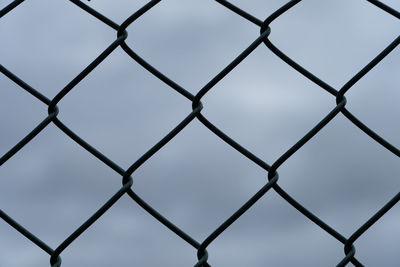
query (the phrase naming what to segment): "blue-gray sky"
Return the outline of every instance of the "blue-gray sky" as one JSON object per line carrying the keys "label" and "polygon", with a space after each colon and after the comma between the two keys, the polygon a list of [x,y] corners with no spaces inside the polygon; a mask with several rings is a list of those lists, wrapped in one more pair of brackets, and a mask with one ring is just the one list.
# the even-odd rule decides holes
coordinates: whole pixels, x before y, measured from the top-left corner
{"label": "blue-gray sky", "polygon": [[[134,173],[134,190],[150,204],[200,243],[266,182],[266,173],[222,141],[196,120]],[[67,137],[54,124],[49,126],[0,168],[0,208],[52,247],[56,247],[121,187],[121,180],[118,175]],[[400,165],[397,157],[379,145],[339,114],[331,123],[279,168],[281,187],[311,211],[345,236],[349,236],[400,190]],[[125,54],[121,48],[117,49],[59,103],[59,119],[84,139],[122,167],[127,168],[191,112],[191,103],[145,70]],[[299,74],[269,51],[263,44],[204,97],[202,113],[214,124],[270,165],[336,106],[334,97]],[[213,1],[164,0],[128,28],[128,45],[156,68],[194,94],[259,36],[259,28]],[[114,31],[68,1],[26,1],[0,20],[0,63],[49,98],[53,97],[116,38]],[[304,0],[272,23],[270,40],[279,48],[337,90],[399,35],[400,22],[364,0],[330,1]],[[212,266],[335,266],[344,255],[342,245],[294,209],[271,190],[207,248]],[[64,266],[192,266],[196,261],[196,251],[150,216],[129,198],[125,196],[61,254]],[[400,146],[398,118],[400,47],[396,49],[349,91],[347,108],[361,120],[394,145]],[[4,154],[47,116],[47,107],[0,74],[0,154]],[[398,204],[355,243],[358,259],[367,266],[399,266],[400,212]],[[0,267],[48,267],[49,256],[5,223],[0,221]],[[91,0],[87,4],[120,24],[148,1]],[[262,21],[287,1],[231,1]],[[399,10],[399,2],[393,0],[384,2]],[[0,3],[1,8],[11,1]]]}

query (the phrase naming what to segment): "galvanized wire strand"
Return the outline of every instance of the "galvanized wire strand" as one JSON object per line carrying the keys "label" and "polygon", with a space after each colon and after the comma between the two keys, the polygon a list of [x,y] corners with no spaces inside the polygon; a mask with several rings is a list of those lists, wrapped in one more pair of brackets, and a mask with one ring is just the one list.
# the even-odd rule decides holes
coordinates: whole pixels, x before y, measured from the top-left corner
{"label": "galvanized wire strand", "polygon": [[[118,173],[123,176],[123,187],[93,215],[85,222],[61,244],[56,250],[51,252],[50,262],[52,267],[57,267],[61,265],[60,253],[101,216],[131,187],[133,181],[127,173],[131,170],[126,172],[121,168],[78,136],[54,116],[58,111],[56,104],[77,84],[99,64],[118,46],[121,41],[127,37],[127,33],[123,33],[111,45],[86,68],[55,96],[51,101],[32,88],[2,66],[0,70],[12,80],[48,105],[49,116],[46,119],[47,124],[43,123],[39,124],[32,132],[4,156],[0,159],[5,161],[17,152],[21,148],[32,139],[52,121],[58,127],[72,139],[75,141]],[[128,195],[153,216],[175,233],[196,248],[199,247],[199,243],[193,239],[155,210],[138,196],[130,189]],[[146,155],[154,154],[160,148],[164,145],[188,123],[192,120],[197,112],[201,109],[201,105],[196,109],[179,125],[168,135],[162,140],[151,150]],[[42,241],[26,230],[6,214],[3,211],[0,216],[20,232],[31,239],[34,243],[42,245]],[[118,25],[95,11],[91,10],[94,15],[108,25],[117,29]],[[90,10],[90,8],[78,1],[72,1],[79,6]]]}
{"label": "galvanized wire strand", "polygon": [[[54,253],[54,250],[51,248],[45,243],[40,239],[33,234],[17,222],[0,209],[0,218],[1,218],[7,223],[15,229],[40,248],[50,255]],[[55,261],[61,263],[61,258],[57,257]]]}
{"label": "galvanized wire strand", "polygon": [[[167,143],[187,125],[203,107],[200,103],[185,119],[166,136],[147,152],[140,158],[126,171],[116,171],[123,176],[123,184],[131,176],[136,169]],[[149,205],[134,192],[128,189],[127,193],[131,198],[151,215],[184,240],[197,249],[200,245],[200,244],[168,220]],[[80,7],[113,28],[118,30],[118,39],[124,34],[125,30],[121,27],[128,27],[128,22],[120,26],[108,19],[107,19],[99,13],[79,1],[71,0],[73,3],[77,3],[79,7]],[[67,128],[68,127],[63,126],[63,130],[69,134],[76,141],[84,146],[90,152],[95,152],[97,151]],[[132,23],[139,14],[143,14],[143,11],[150,5],[148,5],[136,12],[127,20],[133,20],[129,23]],[[106,158],[102,154],[92,153],[99,158]],[[154,1],[149,3],[155,5],[158,1]],[[127,53],[129,54],[130,49],[126,46]],[[183,91],[187,91],[182,89],[184,95],[188,95]],[[64,125],[60,122],[58,126]]]}
{"label": "galvanized wire strand", "polygon": [[[345,93],[359,80],[392,51],[397,47],[400,42],[400,37],[397,37],[396,39],[371,61],[360,71],[355,75],[338,91],[334,89],[295,62],[274,46],[267,38],[265,42],[268,48],[269,48],[279,57],[302,74],[332,94],[336,95],[336,101],[338,105],[343,101]],[[357,230],[356,233],[352,235],[352,239],[344,240],[341,237],[341,242],[345,241],[345,258],[337,266],[344,266],[351,261],[356,266],[362,264],[354,259],[355,252],[353,244],[355,240],[375,222],[389,210],[398,200],[396,196],[387,204],[374,216],[375,220],[372,219]],[[378,135],[358,120],[359,119],[353,120],[354,116],[343,106],[341,110],[340,110],[351,122],[383,146],[398,156],[400,155],[399,150]],[[294,1],[290,1],[275,13],[265,20],[261,28],[261,32],[267,27],[269,27],[270,23],[282,14],[301,1],[299,0]],[[372,1],[375,5],[377,1]],[[300,211],[297,206],[293,206]],[[291,197],[286,194],[285,193],[286,197]],[[386,11],[389,9],[385,9],[379,6]],[[325,227],[320,226],[326,230]],[[285,198],[282,194],[281,196]]]}
{"label": "galvanized wire strand", "polygon": [[1,10],[0,11],[0,18],[1,18],[12,10],[24,1],[25,0],[16,0],[12,2]]}
{"label": "galvanized wire strand", "polygon": [[394,16],[398,19],[400,19],[400,12],[381,2],[377,0],[367,0],[367,1],[383,10],[388,13]]}
{"label": "galvanized wire strand", "polygon": [[353,245],[353,243],[366,231],[375,223],[396,204],[400,199],[400,192],[399,192],[377,212],[365,223],[350,236],[346,243],[344,249],[346,254],[345,258],[336,266],[345,266],[351,259],[354,255],[355,254],[351,252]]}
{"label": "galvanized wire strand", "polygon": [[[26,136],[11,149],[6,153],[0,157],[0,166],[2,165],[28,143],[38,134],[57,116],[58,112],[58,108],[55,107],[53,112],[52,112],[36,127]],[[14,74],[10,71],[0,64],[0,72],[2,73],[18,85],[45,104],[49,104],[51,101],[46,97],[36,90],[27,84]]]}
{"label": "galvanized wire strand", "polygon": [[[340,113],[366,134],[389,151],[400,157],[400,150],[377,134],[346,109],[346,102],[345,93],[350,89],[382,60],[400,44],[400,36],[393,41],[338,90],[334,88],[297,63],[273,44],[269,39],[272,30],[270,24],[302,0],[295,0],[289,1],[270,15],[263,21],[225,0],[214,0],[220,4],[248,21],[260,27],[260,34],[253,42],[207,83],[194,95],[154,67],[127,45],[128,29],[139,18],[158,4],[162,0],[154,0],[150,1],[131,15],[120,25],[95,10],[79,0],[69,0],[81,9],[116,31],[116,39],[97,57],[50,100],[28,84],[4,66],[0,64],[0,72],[34,97],[46,105],[48,110],[48,116],[0,158],[0,166],[5,163],[42,131],[51,123],[79,145],[121,176],[122,182],[122,187],[58,246],[54,250],[44,242],[0,209],[0,217],[13,228],[50,255],[50,266],[55,267],[61,267],[61,254],[66,249],[84,232],[90,227],[116,203],[122,196],[126,194],[149,214],[182,239],[197,250],[198,260],[194,267],[209,266],[207,247],[259,200],[272,188],[280,197],[326,232],[343,244],[345,256],[337,266],[344,266],[351,262],[355,266],[364,266],[355,258],[356,250],[354,244],[358,238],[362,235],[396,204],[400,199],[400,192],[396,195],[353,233],[350,237],[346,238],[306,208],[279,186],[278,181],[279,176],[278,171],[279,167],[290,158]],[[266,184],[262,187],[230,216],[224,221],[202,242],[197,241],[170,221],[140,197],[133,187],[135,171],[139,168],[162,148],[174,138],[195,119],[243,156],[263,169],[266,173]],[[83,139],[58,119],[59,110],[57,104],[119,46],[128,56],[160,80],[192,103],[192,109],[184,119],[159,141],[151,147],[141,156],[133,162],[126,171]],[[335,97],[336,104],[334,108],[289,149],[276,159],[274,163],[270,165],[234,140],[212,123],[201,113],[203,106],[201,99],[246,58],[263,43],[273,53],[286,63],[304,76]],[[396,18],[400,20],[400,13],[382,2],[375,0],[365,0]],[[0,11],[0,19],[24,1],[17,0],[12,2]]]}
{"label": "galvanized wire strand", "polygon": [[132,177],[130,178],[117,193],[116,193],[99,209],[87,220],[78,228],[70,235],[56,248],[52,254],[50,259],[50,263],[52,267],[59,267],[61,264],[58,259],[62,251],[68,247],[74,240],[86,230],[97,220],[110,208],[129,190],[133,183]]}

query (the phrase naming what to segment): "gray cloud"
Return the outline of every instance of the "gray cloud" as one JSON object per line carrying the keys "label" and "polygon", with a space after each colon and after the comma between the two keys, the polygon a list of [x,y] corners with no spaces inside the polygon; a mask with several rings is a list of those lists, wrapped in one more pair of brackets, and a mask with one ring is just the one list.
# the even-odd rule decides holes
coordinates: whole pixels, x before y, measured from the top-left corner
{"label": "gray cloud", "polygon": [[[135,192],[199,242],[204,239],[268,181],[266,172],[245,158],[195,120],[176,137],[133,174]],[[0,203],[2,209],[54,248],[58,245],[119,189],[122,180],[119,176],[67,137],[51,124],[30,143],[1,167]],[[190,102],[154,77],[118,48],[59,103],[60,119],[80,136],[126,169],[192,111]],[[281,166],[279,183],[288,193],[346,237],[352,233],[398,192],[398,158],[374,142],[339,114],[328,126]],[[262,45],[205,96],[203,113],[210,121],[262,159],[271,164],[303,136],[335,106],[335,98],[291,69]],[[200,89],[258,36],[259,28],[212,1],[170,1],[162,2],[129,27],[128,45],[150,63],[195,95]],[[27,1],[0,20],[0,35],[2,40],[1,63],[48,97],[53,97],[115,38],[116,33],[69,2]],[[338,89],[398,35],[399,22],[366,2],[367,1],[341,2],[304,1],[272,24],[271,40],[281,49],[311,71]],[[311,222],[271,190],[243,216],[209,246],[210,263],[216,266],[330,266],[338,263],[343,256],[343,245]],[[196,251],[150,216],[128,197],[124,197],[62,253],[63,266],[190,266],[196,262]],[[348,93],[348,109],[395,145],[399,144],[396,120],[399,59],[397,48]],[[0,150],[3,154],[46,116],[47,107],[0,75],[1,117]],[[368,266],[398,266],[398,255],[397,206],[356,241],[357,257]],[[31,267],[47,266],[49,257],[6,224],[0,223],[0,266]],[[98,0],[87,2],[119,24],[147,1],[122,1],[115,3]],[[281,1],[231,1],[263,20],[285,2]]]}

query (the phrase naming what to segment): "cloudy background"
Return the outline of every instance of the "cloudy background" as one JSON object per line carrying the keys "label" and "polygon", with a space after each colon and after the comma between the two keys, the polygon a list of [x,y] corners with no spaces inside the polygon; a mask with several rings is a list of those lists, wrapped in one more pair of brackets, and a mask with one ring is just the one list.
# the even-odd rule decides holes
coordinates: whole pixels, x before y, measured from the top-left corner
{"label": "cloudy background", "polygon": [[[141,197],[200,243],[266,182],[266,173],[194,120],[184,130],[134,173],[134,189]],[[74,142],[52,124],[0,168],[0,208],[54,249],[121,187],[121,177]],[[279,185],[311,211],[347,238],[400,190],[400,167],[398,158],[375,142],[340,114],[331,123],[279,168]],[[125,54],[121,48],[117,48],[111,55],[60,101],[58,118],[85,140],[121,166],[127,168],[191,112],[191,103],[145,70]],[[203,98],[203,114],[220,129],[268,163],[272,163],[335,107],[335,98],[305,78],[283,62],[261,44],[256,50]],[[211,0],[164,0],[128,28],[128,45],[156,68],[194,94],[260,35],[258,27]],[[116,38],[116,32],[68,1],[38,0],[26,1],[0,20],[0,63],[49,98],[53,97]],[[400,21],[363,0],[337,1],[304,0],[272,23],[271,41],[280,49],[329,84],[338,89],[399,35]],[[295,210],[271,190],[208,247],[209,261],[213,266],[335,266],[344,256],[343,245]],[[64,267],[83,266],[191,266],[197,262],[195,250],[149,215],[128,197],[124,197],[61,254]],[[398,47],[347,93],[348,109],[362,121],[399,148],[400,51]],[[4,154],[46,117],[47,107],[4,76],[0,74],[0,155]],[[400,206],[397,205],[355,242],[357,258],[367,266],[400,266]],[[49,267],[49,256],[3,221],[0,221],[0,267]],[[91,0],[88,4],[120,24],[148,1],[121,1]],[[287,1],[231,0],[237,5],[262,20]],[[400,2],[385,0],[387,4],[399,10]],[[11,2],[1,0],[0,9]]]}

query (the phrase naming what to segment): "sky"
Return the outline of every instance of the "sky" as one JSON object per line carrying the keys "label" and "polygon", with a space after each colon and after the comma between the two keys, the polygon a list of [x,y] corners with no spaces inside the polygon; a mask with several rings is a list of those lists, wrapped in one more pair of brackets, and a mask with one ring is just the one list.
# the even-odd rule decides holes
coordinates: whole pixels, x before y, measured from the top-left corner
{"label": "sky", "polygon": [[[224,142],[196,119],[133,174],[133,190],[153,207],[200,243],[267,182],[267,173]],[[51,124],[0,168],[0,208],[54,249],[121,188],[121,177]],[[192,112],[191,102],[149,73],[119,47],[60,101],[58,118],[73,131],[125,170]],[[279,185],[304,206],[343,235],[349,237],[400,190],[400,166],[398,157],[374,141],[340,114],[279,168]],[[294,70],[262,44],[204,96],[202,114],[216,126],[270,165],[300,139],[335,107],[335,98]],[[127,28],[129,47],[163,73],[194,95],[259,36],[260,28],[212,0],[163,0]],[[0,19],[0,63],[45,96],[51,99],[116,39],[116,32],[69,1],[36,0],[26,1]],[[399,35],[400,21],[364,0],[336,1],[304,0],[272,23],[270,40],[286,54],[336,89],[341,87]],[[309,220],[271,190],[207,247],[211,266],[335,266],[344,256],[343,245]],[[157,221],[127,196],[123,196],[118,202],[65,250],[61,253],[62,267],[83,266],[192,266],[197,262],[196,250]],[[371,71],[348,91],[346,108],[364,123],[396,147],[400,147],[400,129],[397,122],[400,76],[400,47],[397,47]],[[0,74],[0,155],[4,154],[47,116],[47,106]],[[365,266],[399,266],[400,262],[400,205],[396,205],[355,242],[356,256]],[[50,267],[48,255],[5,222],[0,220],[0,267]],[[126,1],[93,0],[85,3],[119,24],[145,4],[146,0]],[[230,2],[263,21],[287,1],[235,0]],[[400,2],[386,0],[385,3],[399,10]],[[0,1],[0,9],[12,2]]]}

